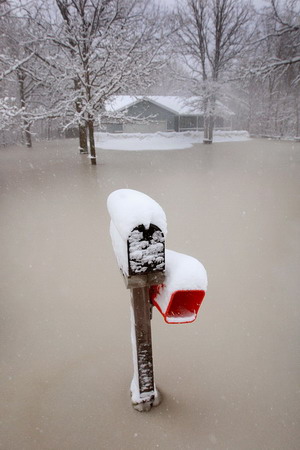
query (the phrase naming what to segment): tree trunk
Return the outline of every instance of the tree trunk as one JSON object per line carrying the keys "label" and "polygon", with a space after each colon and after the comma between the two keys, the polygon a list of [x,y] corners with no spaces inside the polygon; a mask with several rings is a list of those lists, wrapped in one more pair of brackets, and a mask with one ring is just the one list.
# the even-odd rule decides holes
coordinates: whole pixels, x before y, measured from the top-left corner
{"label": "tree trunk", "polygon": [[211,109],[210,100],[206,99],[204,103],[204,141],[203,139],[204,144],[212,144],[213,123],[214,122],[212,119],[211,112],[210,107]]}
{"label": "tree trunk", "polygon": [[214,123],[215,119],[214,121],[214,115],[211,114],[209,117],[209,127],[208,134],[209,132],[208,138],[210,142],[208,143],[212,143],[213,139]]}
{"label": "tree trunk", "polygon": [[208,144],[209,142],[209,125],[208,106],[208,99],[206,95],[206,91],[204,88],[203,112],[204,118],[204,125],[203,123],[204,131],[204,137],[203,142],[204,144]]}
{"label": "tree trunk", "polygon": [[[86,123],[79,123],[78,127],[79,133],[79,149],[80,153],[88,154],[87,130]],[[82,111],[82,102],[81,98],[78,98],[75,103],[76,109],[76,111],[80,117],[80,115]],[[76,92],[80,92],[80,80],[75,78],[74,83],[74,88]]]}
{"label": "tree trunk", "polygon": [[295,137],[299,137],[300,135],[300,117],[299,110],[298,95],[295,99],[295,123]]}
{"label": "tree trunk", "polygon": [[47,140],[50,141],[51,139],[51,121],[49,118],[46,123],[47,136]]}
{"label": "tree trunk", "polygon": [[[216,101],[216,96],[215,94],[211,94],[209,98],[209,106],[208,125],[208,143],[210,143],[211,144],[213,140],[213,134],[215,122]],[[217,81],[217,78],[214,80]]]}
{"label": "tree trunk", "polygon": [[[20,102],[22,110],[25,111],[26,104],[25,93],[25,74],[23,70],[19,69],[17,72],[18,83],[19,87]],[[22,133],[23,143],[27,146],[25,147],[31,148],[32,146],[32,140],[30,131],[30,127],[31,125],[25,117],[22,117],[22,123],[23,121],[22,129]]]}
{"label": "tree trunk", "polygon": [[31,148],[32,146],[32,139],[30,131],[30,125],[24,118],[23,124],[24,122],[24,138],[26,147]]}
{"label": "tree trunk", "polygon": [[86,125],[83,125],[79,124],[79,147],[80,153],[85,154],[89,153],[88,152],[87,134],[87,130]]}
{"label": "tree trunk", "polygon": [[210,130],[209,126],[210,120],[209,116],[206,113],[204,116],[204,141],[203,139],[204,144],[210,144],[210,134],[209,130]]}
{"label": "tree trunk", "polygon": [[96,159],[96,153],[94,137],[94,124],[93,119],[91,115],[89,115],[88,118],[88,124],[89,136],[90,154],[91,163],[92,165],[96,165],[97,164]]}

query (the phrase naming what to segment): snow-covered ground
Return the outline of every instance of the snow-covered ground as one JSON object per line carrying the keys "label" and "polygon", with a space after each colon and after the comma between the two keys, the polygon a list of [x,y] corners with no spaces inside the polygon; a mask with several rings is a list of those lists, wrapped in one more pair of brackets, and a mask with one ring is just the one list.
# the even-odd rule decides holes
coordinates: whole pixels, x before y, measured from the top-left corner
{"label": "snow-covered ground", "polygon": [[[174,150],[190,148],[195,144],[203,143],[203,132],[198,132],[192,131],[179,133],[173,132],[163,132],[144,134],[140,133],[132,134],[124,134],[95,133],[96,147],[102,149],[121,150],[130,151],[153,150]],[[214,136],[214,142],[246,141],[250,139],[247,131],[215,131]]]}

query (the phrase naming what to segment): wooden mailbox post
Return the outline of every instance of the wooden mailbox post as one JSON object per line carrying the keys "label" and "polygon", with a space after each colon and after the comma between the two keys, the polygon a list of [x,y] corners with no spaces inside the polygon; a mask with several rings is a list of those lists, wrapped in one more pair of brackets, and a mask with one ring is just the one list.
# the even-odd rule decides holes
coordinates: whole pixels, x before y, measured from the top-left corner
{"label": "wooden mailbox post", "polygon": [[115,253],[118,263],[123,275],[126,286],[131,292],[131,332],[134,372],[131,388],[131,398],[134,408],[140,411],[147,411],[160,402],[160,396],[155,386],[153,368],[151,329],[152,306],[149,295],[150,286],[163,283],[165,270],[165,248],[166,218],[163,210],[154,200],[142,193],[127,189],[121,189],[110,194],[108,201],[108,208],[111,218],[110,232]]}
{"label": "wooden mailbox post", "polygon": [[107,203],[111,218],[110,233],[115,254],[127,288],[131,290],[131,332],[134,372],[131,388],[131,400],[134,408],[139,411],[147,411],[161,402],[161,395],[155,387],[153,365],[151,329],[152,307],[155,305],[167,323],[189,323],[195,320],[205,294],[207,283],[206,271],[200,262],[194,258],[175,252],[167,251],[168,258],[166,263],[165,239],[167,230],[165,213],[155,201],[143,193],[127,189],[121,189],[110,194]]}
{"label": "wooden mailbox post", "polygon": [[164,234],[155,224],[151,224],[147,230],[144,225],[139,225],[133,229],[128,237],[127,243],[129,276],[124,275],[126,285],[131,291],[132,319],[132,338],[134,365],[136,369],[134,375],[131,390],[132,401],[135,408],[140,411],[146,411],[160,402],[160,396],[155,387],[154,380],[151,328],[152,306],[150,301],[149,290],[150,286],[155,285],[162,284],[164,280],[165,262],[165,241]]}

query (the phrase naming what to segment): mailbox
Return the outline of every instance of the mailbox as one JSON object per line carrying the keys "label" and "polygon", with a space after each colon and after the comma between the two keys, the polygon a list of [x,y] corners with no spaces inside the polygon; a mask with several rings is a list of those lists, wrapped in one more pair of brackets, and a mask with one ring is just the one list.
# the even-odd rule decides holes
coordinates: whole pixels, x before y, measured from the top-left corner
{"label": "mailbox", "polygon": [[196,318],[207,288],[207,277],[205,269],[199,261],[187,255],[165,249],[165,240],[167,232],[166,216],[159,204],[143,193],[128,189],[120,189],[110,194],[107,201],[107,206],[111,217],[110,232],[113,247],[119,267],[123,275],[126,287],[130,289],[131,297],[131,334],[134,372],[131,384],[131,400],[135,409],[139,411],[147,411],[160,403],[161,397],[154,383],[151,330],[152,307],[155,306],[163,316],[165,321],[171,324],[188,323],[193,322]]}
{"label": "mailbox", "polygon": [[207,287],[207,275],[204,267],[198,260],[190,256],[179,253],[169,250],[166,251],[166,269],[165,280],[163,284],[150,287],[150,298],[152,303],[159,311],[163,316],[165,321],[170,324],[189,323],[193,322],[197,317],[198,312],[205,295]]}

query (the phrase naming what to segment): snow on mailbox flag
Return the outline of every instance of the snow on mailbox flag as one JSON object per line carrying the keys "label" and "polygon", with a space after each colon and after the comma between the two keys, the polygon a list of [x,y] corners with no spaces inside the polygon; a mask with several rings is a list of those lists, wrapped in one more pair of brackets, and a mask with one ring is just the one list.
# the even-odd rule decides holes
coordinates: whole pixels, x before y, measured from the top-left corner
{"label": "snow on mailbox flag", "polygon": [[164,285],[150,287],[150,297],[152,302],[162,314],[166,322],[171,324],[180,323],[188,323],[193,322],[196,318],[207,288],[207,274],[203,265],[196,259],[190,256],[179,253],[170,250],[166,250],[166,275]]}

